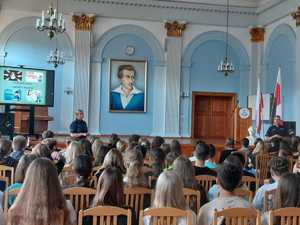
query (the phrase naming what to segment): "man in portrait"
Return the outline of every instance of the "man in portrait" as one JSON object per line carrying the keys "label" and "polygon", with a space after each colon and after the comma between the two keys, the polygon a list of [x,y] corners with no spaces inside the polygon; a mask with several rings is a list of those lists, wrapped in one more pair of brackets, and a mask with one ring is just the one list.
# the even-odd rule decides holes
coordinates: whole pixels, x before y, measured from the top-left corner
{"label": "man in portrait", "polygon": [[117,76],[120,83],[120,85],[111,92],[111,98],[110,109],[113,110],[118,110],[139,111],[144,111],[144,92],[140,90],[134,86],[135,80],[136,72],[135,68],[131,65],[120,65],[118,68]]}

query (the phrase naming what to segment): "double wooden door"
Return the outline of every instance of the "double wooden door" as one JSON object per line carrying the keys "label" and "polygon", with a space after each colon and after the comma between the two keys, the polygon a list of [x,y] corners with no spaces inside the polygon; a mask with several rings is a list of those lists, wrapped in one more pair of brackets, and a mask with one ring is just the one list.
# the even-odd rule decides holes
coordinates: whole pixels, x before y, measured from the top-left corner
{"label": "double wooden door", "polygon": [[229,137],[233,137],[233,121],[234,111],[236,99],[236,95],[232,93],[205,93],[193,92],[193,99],[192,132],[192,138],[199,138],[205,140],[213,139],[218,140],[224,140]]}

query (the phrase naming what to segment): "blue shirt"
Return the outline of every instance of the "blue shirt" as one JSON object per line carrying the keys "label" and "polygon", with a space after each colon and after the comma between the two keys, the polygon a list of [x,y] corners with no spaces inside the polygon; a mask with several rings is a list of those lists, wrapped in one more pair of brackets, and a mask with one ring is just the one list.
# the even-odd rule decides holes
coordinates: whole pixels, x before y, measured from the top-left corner
{"label": "blue shirt", "polygon": [[121,100],[121,94],[113,91],[112,93],[111,91],[111,98],[110,109],[113,110],[125,110],[140,111],[144,111],[144,93],[140,93],[134,94],[133,95],[131,99],[127,105],[126,108],[123,108]]}
{"label": "blue shirt", "polygon": [[253,207],[261,211],[262,209],[263,211],[263,207],[264,193],[267,191],[273,190],[277,188],[278,184],[278,182],[275,182],[271,184],[265,184],[258,189],[253,200]]}
{"label": "blue shirt", "polygon": [[87,133],[88,131],[86,122],[84,120],[80,120],[76,119],[71,123],[70,128],[70,133]]}
{"label": "blue shirt", "polygon": [[14,160],[19,161],[20,158],[24,155],[24,151],[20,150],[13,150],[15,151],[11,152],[9,156],[14,159]]}

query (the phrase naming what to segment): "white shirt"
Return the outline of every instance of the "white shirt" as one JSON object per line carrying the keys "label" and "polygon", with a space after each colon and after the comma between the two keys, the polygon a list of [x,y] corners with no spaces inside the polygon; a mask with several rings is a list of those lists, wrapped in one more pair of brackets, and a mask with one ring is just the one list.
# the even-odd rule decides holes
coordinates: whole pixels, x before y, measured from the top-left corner
{"label": "white shirt", "polygon": [[142,91],[133,86],[133,88],[131,92],[127,95],[126,95],[122,89],[122,88],[121,84],[119,87],[113,90],[113,92],[116,92],[120,94],[122,106],[124,110],[125,109],[134,95],[135,94],[143,93],[142,92]]}

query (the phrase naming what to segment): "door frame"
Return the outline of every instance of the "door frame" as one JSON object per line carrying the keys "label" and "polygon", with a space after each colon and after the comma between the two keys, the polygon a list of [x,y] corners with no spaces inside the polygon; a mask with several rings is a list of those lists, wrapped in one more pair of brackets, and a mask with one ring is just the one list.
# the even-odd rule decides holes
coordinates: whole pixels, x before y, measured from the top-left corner
{"label": "door frame", "polygon": [[[192,133],[191,138],[195,138],[195,129],[194,125],[195,119],[195,111],[196,97],[200,96],[213,97],[231,97],[232,107],[232,114],[237,106],[237,94],[235,93],[216,92],[201,92],[193,91],[192,94],[192,115],[191,126],[192,130],[191,135]],[[234,116],[232,116],[232,136],[233,134],[233,128],[234,120]]]}

